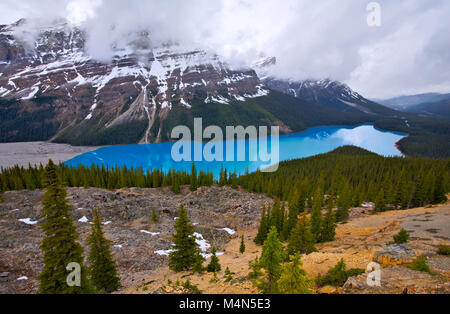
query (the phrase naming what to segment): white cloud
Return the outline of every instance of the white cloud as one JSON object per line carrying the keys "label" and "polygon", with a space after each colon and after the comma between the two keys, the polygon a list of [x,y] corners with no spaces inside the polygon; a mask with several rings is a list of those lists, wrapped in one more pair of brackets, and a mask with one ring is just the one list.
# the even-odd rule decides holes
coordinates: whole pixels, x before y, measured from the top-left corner
{"label": "white cloud", "polygon": [[90,33],[87,45],[88,51],[98,59],[106,61],[112,57],[111,44],[123,45],[130,41],[130,36],[135,36],[144,29],[149,31],[154,46],[169,40],[185,44],[201,46],[214,50],[233,64],[239,65],[250,64],[262,54],[277,57],[278,63],[274,73],[280,77],[298,79],[328,77],[346,82],[352,87],[368,97],[386,97],[400,94],[427,91],[450,92],[450,39],[447,32],[450,27],[450,1],[442,0],[427,1],[421,0],[380,0],[382,11],[382,27],[368,27],[366,5],[371,1],[341,0],[314,1],[310,0],[214,0],[165,0],[130,0],[126,1],[116,0],[1,0],[0,9],[3,13],[0,22],[8,23],[20,17],[48,20],[62,15],[74,24],[80,24]]}

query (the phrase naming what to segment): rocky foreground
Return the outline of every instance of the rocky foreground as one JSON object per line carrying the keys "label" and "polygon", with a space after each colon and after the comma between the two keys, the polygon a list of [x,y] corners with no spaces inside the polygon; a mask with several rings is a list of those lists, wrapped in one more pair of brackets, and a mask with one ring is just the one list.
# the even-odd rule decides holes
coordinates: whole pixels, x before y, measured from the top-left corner
{"label": "rocky foreground", "polygon": [[[177,280],[184,281],[188,279],[204,293],[257,293],[248,277],[248,264],[261,254],[261,247],[254,245],[252,240],[255,235],[262,206],[271,204],[272,200],[262,195],[249,193],[228,188],[210,187],[191,192],[186,187],[180,195],[175,195],[167,189],[128,189],[113,191],[77,188],[68,189],[68,200],[73,206],[72,212],[82,244],[86,247],[85,240],[89,233],[93,207],[97,205],[104,220],[104,229],[108,238],[113,242],[113,249],[123,287],[118,293],[183,293],[187,290],[173,285]],[[325,273],[343,257],[349,268],[365,268],[372,260],[382,264],[381,287],[369,287],[366,283],[366,275],[350,278],[343,288],[324,287],[316,293],[450,293],[450,257],[435,254],[440,243],[450,245],[450,204],[433,207],[382,213],[374,215],[366,208],[352,209],[350,222],[338,226],[336,241],[318,245],[319,252],[303,257],[304,266],[310,278]],[[37,278],[42,268],[42,255],[39,248],[42,235],[39,225],[42,211],[41,201],[44,191],[10,191],[4,194],[5,201],[0,206],[0,293],[36,293],[38,288]],[[189,273],[176,274],[168,270],[168,251],[171,247],[171,238],[179,204],[184,204],[197,232],[198,242],[206,258],[212,246],[217,246],[222,270],[214,281],[211,274],[193,275]],[[409,269],[406,265],[418,255],[426,256],[434,276]],[[411,232],[411,240],[406,247],[386,247],[393,237],[402,227]],[[239,254],[240,235],[244,235],[247,248],[245,254]],[[152,207],[156,210],[160,219],[156,224],[151,221]],[[232,280],[226,281],[224,271],[228,266],[232,273]]]}
{"label": "rocky foreground", "polygon": [[[211,187],[200,189],[192,194],[187,188],[178,196],[166,189],[132,189],[112,191],[97,189],[69,188],[67,198],[73,207],[72,212],[81,241],[87,254],[87,246],[85,241],[90,232],[90,223],[92,219],[92,209],[97,206],[104,221],[104,229],[108,238],[113,242],[113,252],[118,265],[118,269],[124,287],[133,286],[138,278],[144,278],[156,270],[167,267],[168,262],[167,251],[171,248],[175,222],[180,204],[184,205],[199,237],[198,241],[206,256],[213,245],[221,253],[237,230],[257,226],[261,209],[264,205],[272,203],[270,199],[262,195],[246,193],[228,188]],[[43,235],[40,227],[42,208],[41,202],[44,194],[44,190],[6,192],[3,196],[4,200],[0,205],[0,293],[36,293],[38,288],[37,278],[43,266],[40,245]],[[151,221],[153,207],[159,216],[159,222],[155,223]]]}

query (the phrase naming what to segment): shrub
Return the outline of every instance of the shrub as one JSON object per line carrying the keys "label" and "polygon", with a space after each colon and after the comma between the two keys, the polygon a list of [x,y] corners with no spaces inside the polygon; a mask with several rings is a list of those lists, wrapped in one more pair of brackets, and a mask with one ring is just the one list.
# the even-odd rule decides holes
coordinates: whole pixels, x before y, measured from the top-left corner
{"label": "shrub", "polygon": [[399,233],[393,237],[394,239],[394,243],[397,244],[403,244],[408,242],[410,234],[404,229],[401,229]]}
{"label": "shrub", "polygon": [[434,275],[435,274],[431,271],[427,261],[426,257],[422,256],[419,256],[414,260],[412,266],[411,264],[410,268],[417,271],[426,272],[430,274],[430,275]]}
{"label": "shrub", "polygon": [[344,285],[348,278],[359,275],[365,272],[363,269],[352,269],[346,270],[346,264],[342,258],[333,268],[331,268],[325,276],[318,275],[316,279],[316,284],[319,286],[327,286],[325,285],[335,286],[339,287]]}
{"label": "shrub", "polygon": [[188,290],[194,294],[202,294],[197,285],[191,284],[191,283],[189,279],[187,279],[187,281],[181,285],[184,288]]}
{"label": "shrub", "polygon": [[450,246],[446,245],[440,245],[439,247],[438,254],[441,255],[450,255]]}

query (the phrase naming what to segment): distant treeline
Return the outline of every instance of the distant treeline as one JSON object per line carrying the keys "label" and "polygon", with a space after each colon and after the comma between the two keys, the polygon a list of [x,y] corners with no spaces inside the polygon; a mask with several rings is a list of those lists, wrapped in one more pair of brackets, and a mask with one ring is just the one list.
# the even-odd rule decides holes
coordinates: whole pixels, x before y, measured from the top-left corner
{"label": "distant treeline", "polygon": [[332,195],[349,200],[351,206],[359,206],[364,202],[374,202],[380,209],[397,208],[408,208],[422,206],[429,204],[440,203],[446,200],[446,193],[450,191],[449,177],[450,159],[406,158],[398,157],[386,158],[356,147],[349,146],[338,149],[330,153],[302,159],[280,163],[279,171],[272,173],[266,173],[258,172],[239,177],[237,183],[250,192],[265,193],[271,197],[277,197],[283,200],[290,200],[295,193],[302,196],[309,204],[318,189],[325,195]]}
{"label": "distant treeline", "polygon": [[[319,189],[322,195],[329,195],[346,200],[350,206],[359,206],[365,202],[374,202],[380,209],[399,208],[408,208],[443,202],[450,189],[449,177],[450,159],[406,158],[399,157],[389,158],[383,157],[356,147],[343,147],[327,154],[281,163],[278,171],[273,173],[257,172],[241,176],[222,170],[218,181],[214,180],[214,173],[197,172],[194,164],[190,172],[186,171],[177,172],[173,170],[166,172],[161,170],[145,171],[141,168],[111,168],[95,165],[88,167],[80,165],[76,168],[61,164],[57,169],[57,175],[61,183],[69,187],[92,187],[108,189],[115,189],[131,187],[148,188],[170,187],[174,193],[180,193],[181,186],[188,185],[193,191],[202,186],[210,186],[214,184],[221,186],[229,185],[233,188],[240,186],[250,192],[264,193],[271,197],[276,197],[283,201],[290,201],[295,193],[308,205]],[[42,178],[44,173],[43,165],[34,167],[15,167],[3,170],[0,174],[0,185],[1,191],[43,188]]]}
{"label": "distant treeline", "polygon": [[[134,168],[118,167],[110,168],[93,164],[90,168],[79,164],[76,168],[61,164],[57,168],[57,177],[62,184],[68,187],[92,187],[108,189],[116,189],[132,187],[145,188],[151,188],[170,187],[174,193],[179,193],[181,186],[190,185],[191,190],[195,190],[200,186],[211,186],[214,182],[214,178],[213,173],[200,171],[198,174],[194,165],[192,166],[191,173],[184,171],[178,172],[170,170],[167,173],[161,170],[145,171],[141,168]],[[43,165],[25,168],[16,166],[8,169],[3,169],[0,175],[0,183],[1,191],[21,190],[25,189],[30,190],[44,188],[43,179],[46,170]]]}

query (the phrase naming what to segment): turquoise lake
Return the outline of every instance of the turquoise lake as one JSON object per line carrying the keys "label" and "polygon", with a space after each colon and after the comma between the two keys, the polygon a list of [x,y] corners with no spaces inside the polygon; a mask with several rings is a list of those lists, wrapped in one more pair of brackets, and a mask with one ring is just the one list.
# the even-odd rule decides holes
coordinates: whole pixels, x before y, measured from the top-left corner
{"label": "turquoise lake", "polygon": [[[329,152],[344,145],[354,145],[384,156],[402,156],[401,152],[396,148],[395,144],[407,135],[401,133],[381,131],[370,125],[361,125],[356,127],[332,126],[315,127],[299,133],[279,136],[279,162],[283,161],[307,157]],[[101,148],[95,151],[82,154],[66,162],[67,165],[76,167],[81,164],[87,166],[94,164],[103,165],[111,167],[119,166],[134,167],[141,167],[145,170],[160,169],[166,171],[173,169],[178,171],[185,170],[190,172],[192,161],[174,162],[171,154],[174,143],[161,143],[159,144],[114,146]],[[249,146],[252,141],[246,140],[245,143],[247,150],[245,161],[195,161],[197,171],[212,171],[217,178],[221,168],[241,174],[248,168],[250,172],[265,168],[270,165],[261,161],[250,161]],[[260,147],[257,147],[258,152],[253,151],[253,154],[259,152]],[[224,143],[224,155],[227,147]],[[268,141],[269,151],[270,153],[270,141]],[[192,147],[192,157],[195,152]],[[235,157],[237,150],[235,148]],[[203,143],[203,147],[207,144]]]}

